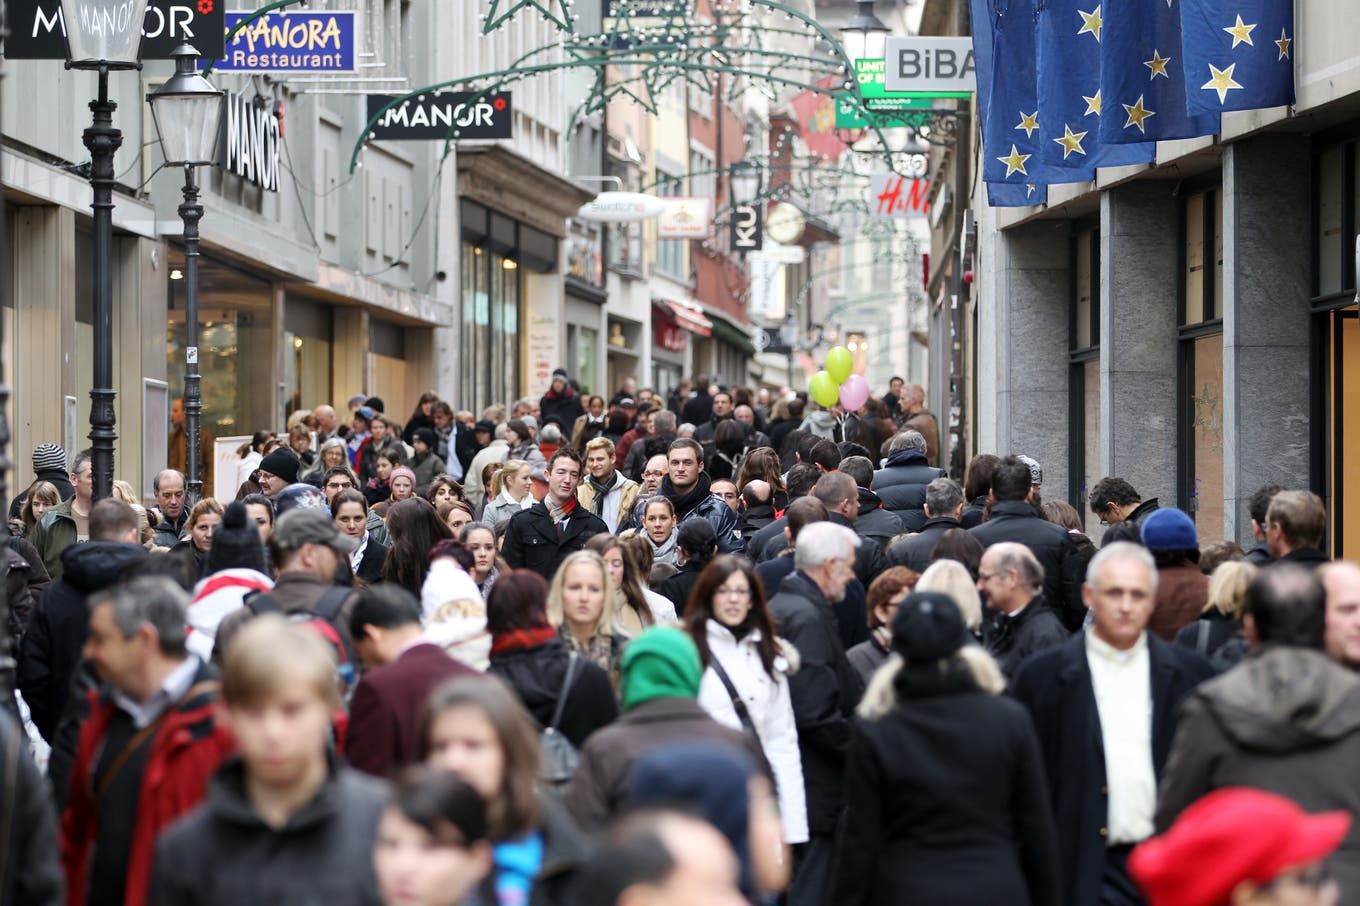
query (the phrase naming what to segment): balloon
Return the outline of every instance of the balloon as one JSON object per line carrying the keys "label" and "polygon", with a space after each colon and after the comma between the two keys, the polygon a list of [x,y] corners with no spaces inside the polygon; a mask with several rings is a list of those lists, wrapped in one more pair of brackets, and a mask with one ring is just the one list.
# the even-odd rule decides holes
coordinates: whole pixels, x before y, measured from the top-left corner
{"label": "balloon", "polygon": [[828,352],[826,363],[826,371],[838,386],[846,381],[853,371],[854,365],[853,355],[844,346],[835,346]]}
{"label": "balloon", "polygon": [[848,411],[855,411],[865,404],[869,397],[870,389],[864,377],[858,374],[851,374],[839,388],[839,402]]}
{"label": "balloon", "polygon": [[814,401],[824,408],[829,408],[837,403],[839,396],[839,387],[828,372],[823,370],[816,373],[810,378],[808,387],[810,395]]}

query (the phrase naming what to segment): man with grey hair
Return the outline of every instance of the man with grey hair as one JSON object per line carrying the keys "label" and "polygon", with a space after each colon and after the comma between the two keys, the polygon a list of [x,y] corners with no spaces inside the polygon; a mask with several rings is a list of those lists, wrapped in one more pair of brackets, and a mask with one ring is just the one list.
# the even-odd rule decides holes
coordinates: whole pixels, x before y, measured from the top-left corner
{"label": "man with grey hair", "polygon": [[934,480],[945,476],[945,472],[929,465],[926,439],[916,430],[904,429],[893,437],[889,445],[889,453],[882,468],[875,473],[871,488],[881,499],[885,508],[900,517],[904,531],[915,532],[923,528],[927,519],[924,509],[926,487]]}
{"label": "man with grey hair", "polygon": [[862,693],[859,677],[848,662],[840,636],[835,609],[853,575],[855,551],[861,541],[850,528],[830,522],[816,522],[801,529],[794,552],[794,572],[784,578],[769,605],[779,636],[797,648],[801,661],[800,669],[788,678],[803,767],[810,840],[800,853],[788,899],[793,906],[825,903],[831,886],[836,825],[844,807],[844,779],[850,732],[850,716]]}
{"label": "man with grey hair", "polygon": [[986,549],[980,562],[977,586],[986,606],[994,613],[983,625],[984,644],[1007,676],[1013,676],[1021,663],[1033,653],[1065,642],[1070,635],[1044,600],[1042,594],[1044,569],[1028,548],[1016,542],[1001,542]]}
{"label": "man with grey hair", "polygon": [[918,532],[892,546],[886,554],[891,565],[899,565],[920,573],[930,565],[932,552],[946,532],[952,529],[962,529],[961,518],[965,502],[963,490],[958,483],[948,478],[937,478],[926,486],[924,510],[927,519]]}
{"label": "man with grey hair", "polygon": [[1102,549],[1089,564],[1082,598],[1092,614],[1091,625],[1060,645],[1038,652],[1018,667],[1008,691],[1030,711],[1047,769],[1061,856],[1065,903],[1132,905],[1144,902],[1125,867],[1132,847],[1153,834],[1158,780],[1166,763],[1182,700],[1213,671],[1193,650],[1167,644],[1145,630],[1155,606],[1157,573],[1151,553],[1139,545],[1118,541]]}
{"label": "man with grey hair", "polygon": [[135,579],[91,600],[89,635],[84,652],[105,686],[89,695],[89,715],[81,726],[62,829],[62,848],[68,883],[89,894],[74,897],[89,903],[146,903],[156,837],[177,818],[197,806],[224,756],[234,748],[231,733],[214,722],[220,688],[214,669],[187,651],[185,644],[188,594],[167,578],[150,576]]}

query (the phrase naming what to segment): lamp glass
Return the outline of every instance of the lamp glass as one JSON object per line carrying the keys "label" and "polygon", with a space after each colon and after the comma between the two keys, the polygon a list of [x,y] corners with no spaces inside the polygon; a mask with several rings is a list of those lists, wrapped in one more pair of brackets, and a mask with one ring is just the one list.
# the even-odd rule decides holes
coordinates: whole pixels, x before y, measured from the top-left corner
{"label": "lamp glass", "polygon": [[760,190],[760,173],[756,166],[747,163],[738,163],[731,168],[730,179],[733,201],[737,204],[748,204],[756,198]]}
{"label": "lamp glass", "polygon": [[96,68],[101,65],[116,69],[134,68],[139,64],[147,0],[61,0],[61,11],[65,29],[68,59],[74,68]]}
{"label": "lamp glass", "polygon": [[166,163],[170,166],[195,165],[210,165],[216,162],[216,151],[219,138],[224,97],[219,92],[213,91],[208,93],[153,93],[149,99],[153,118]]}

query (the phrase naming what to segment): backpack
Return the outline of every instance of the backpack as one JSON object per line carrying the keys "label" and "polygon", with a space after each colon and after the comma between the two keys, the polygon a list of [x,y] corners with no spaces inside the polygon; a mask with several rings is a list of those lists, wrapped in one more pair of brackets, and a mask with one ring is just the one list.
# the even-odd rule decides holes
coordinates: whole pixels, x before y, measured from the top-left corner
{"label": "backpack", "polygon": [[347,690],[351,687],[356,677],[357,654],[339,628],[339,616],[345,602],[353,591],[352,587],[330,586],[311,609],[285,612],[274,597],[269,592],[255,592],[244,598],[244,604],[253,616],[271,613],[284,615],[289,621],[305,625],[319,635],[336,651],[338,662],[337,671]]}
{"label": "backpack", "polygon": [[569,657],[565,678],[555,706],[551,723],[540,733],[540,760],[539,777],[540,785],[548,792],[559,796],[564,793],[578,766],[579,755],[575,747],[558,729],[562,718],[567,698],[575,678],[579,661],[578,652],[571,651]]}

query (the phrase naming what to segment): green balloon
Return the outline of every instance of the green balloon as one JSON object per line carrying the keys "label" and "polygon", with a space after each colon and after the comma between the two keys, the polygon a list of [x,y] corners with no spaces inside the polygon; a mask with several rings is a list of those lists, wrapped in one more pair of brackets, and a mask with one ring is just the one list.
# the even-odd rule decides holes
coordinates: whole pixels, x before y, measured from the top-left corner
{"label": "green balloon", "polygon": [[839,385],[826,370],[816,372],[810,379],[808,387],[810,397],[824,408],[829,408],[837,403],[839,398]]}
{"label": "green balloon", "polygon": [[828,352],[826,363],[826,371],[838,387],[847,380],[854,370],[854,360],[852,354],[844,346],[835,346]]}

